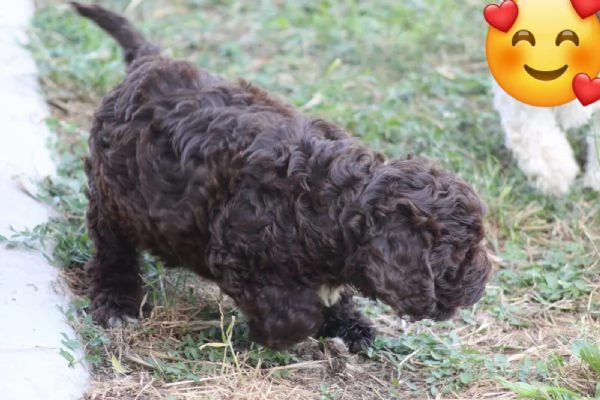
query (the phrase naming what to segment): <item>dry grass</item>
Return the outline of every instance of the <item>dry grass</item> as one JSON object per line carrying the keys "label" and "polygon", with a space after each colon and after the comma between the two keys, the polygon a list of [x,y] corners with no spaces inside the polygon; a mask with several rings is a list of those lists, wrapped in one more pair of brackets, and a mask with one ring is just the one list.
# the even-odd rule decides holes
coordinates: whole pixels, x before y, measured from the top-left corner
{"label": "dry grass", "polygon": [[[386,376],[392,374],[392,369],[378,362],[370,362],[349,353],[340,340],[328,340],[322,343],[312,339],[297,346],[293,351],[293,359],[281,365],[275,365],[269,360],[255,359],[255,350],[248,342],[235,343],[224,337],[218,338],[219,334],[236,322],[236,316],[228,313],[234,308],[229,299],[221,297],[216,287],[188,275],[189,283],[173,285],[165,291],[171,305],[157,305],[151,315],[134,326],[102,330],[109,340],[100,349],[102,361],[95,366],[92,386],[87,396],[94,399],[133,398],[203,398],[226,399],[286,399],[290,397],[301,399],[313,399],[325,383],[329,391],[338,391],[338,399],[389,398],[389,385]],[[208,336],[216,336],[198,347],[198,360],[191,360],[172,350],[181,348],[184,341],[208,331]],[[156,378],[156,374],[166,376],[169,363],[178,364],[185,370],[198,373],[191,379],[174,380]],[[62,276],[76,293],[83,288],[82,269],[65,269]],[[81,315],[71,320],[78,331],[95,330]],[[220,310],[218,320],[199,317],[198,312],[203,309]],[[222,355],[212,350],[223,348],[230,350]],[[170,281],[168,273],[165,280]],[[200,305],[195,299],[203,301]]]}

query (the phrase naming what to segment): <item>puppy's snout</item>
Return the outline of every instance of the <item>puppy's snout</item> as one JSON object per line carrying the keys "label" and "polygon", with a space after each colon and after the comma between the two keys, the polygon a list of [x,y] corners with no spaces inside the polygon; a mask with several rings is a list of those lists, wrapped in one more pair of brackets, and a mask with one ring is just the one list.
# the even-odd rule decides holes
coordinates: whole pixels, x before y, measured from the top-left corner
{"label": "puppy's snout", "polygon": [[462,306],[471,306],[478,302],[484,295],[486,285],[491,275],[491,263],[486,250],[483,245],[479,245],[473,252],[472,256],[465,275],[463,284],[464,292],[461,303]]}

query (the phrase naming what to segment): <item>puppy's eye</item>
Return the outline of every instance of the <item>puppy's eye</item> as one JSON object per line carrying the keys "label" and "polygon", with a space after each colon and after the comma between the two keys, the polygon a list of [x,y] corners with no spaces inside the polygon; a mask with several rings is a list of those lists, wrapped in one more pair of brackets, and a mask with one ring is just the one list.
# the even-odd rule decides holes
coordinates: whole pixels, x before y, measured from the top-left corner
{"label": "puppy's eye", "polygon": [[529,31],[527,30],[518,30],[513,36],[512,41],[512,45],[514,46],[521,41],[525,41],[530,42],[531,46],[535,46],[536,43],[534,35]]}
{"label": "puppy's eye", "polygon": [[558,47],[562,42],[566,41],[570,41],[576,45],[577,47],[579,44],[579,40],[578,35],[574,32],[570,30],[563,30],[557,35],[555,43]]}

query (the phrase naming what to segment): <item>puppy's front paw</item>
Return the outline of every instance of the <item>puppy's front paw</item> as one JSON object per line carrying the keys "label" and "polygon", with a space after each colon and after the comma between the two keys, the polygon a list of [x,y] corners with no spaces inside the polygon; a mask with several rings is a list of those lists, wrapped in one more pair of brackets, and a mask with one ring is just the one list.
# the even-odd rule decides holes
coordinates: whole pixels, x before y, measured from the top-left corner
{"label": "puppy's front paw", "polygon": [[[90,313],[94,322],[106,328],[120,327],[127,324],[134,324],[139,321],[140,313],[140,302],[130,297],[113,295],[115,294],[100,293],[94,297],[90,309]],[[145,303],[141,310],[142,316],[146,316],[150,314],[152,307]]]}
{"label": "puppy's front paw", "polygon": [[367,350],[373,343],[375,336],[375,332],[373,327],[369,321],[361,320],[354,325],[350,327],[342,338],[342,339],[346,344],[350,353],[355,354]]}
{"label": "puppy's front paw", "polygon": [[325,322],[321,327],[316,337],[321,337],[332,338],[337,337],[343,340],[351,353],[355,354],[366,350],[373,342],[375,335],[375,331],[371,321],[358,311],[354,310],[349,310],[338,303],[333,307],[326,310],[326,314]]}

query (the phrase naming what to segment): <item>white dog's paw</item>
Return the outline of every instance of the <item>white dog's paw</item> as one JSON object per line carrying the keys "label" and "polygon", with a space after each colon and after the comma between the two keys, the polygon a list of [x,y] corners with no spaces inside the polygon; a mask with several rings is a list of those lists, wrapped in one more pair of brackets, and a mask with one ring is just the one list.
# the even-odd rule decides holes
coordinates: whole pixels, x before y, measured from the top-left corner
{"label": "white dog's paw", "polygon": [[535,169],[538,171],[529,170],[527,174],[530,178],[536,188],[543,193],[547,195],[560,197],[568,194],[574,181],[579,171],[579,167],[574,159],[565,159],[561,162],[551,162],[543,164],[539,164]]}
{"label": "white dog's paw", "polygon": [[583,182],[584,187],[589,188],[595,191],[600,191],[600,168],[597,168],[586,171]]}

